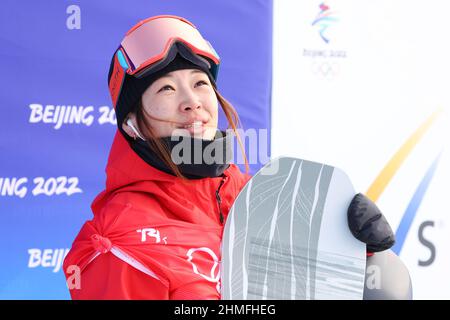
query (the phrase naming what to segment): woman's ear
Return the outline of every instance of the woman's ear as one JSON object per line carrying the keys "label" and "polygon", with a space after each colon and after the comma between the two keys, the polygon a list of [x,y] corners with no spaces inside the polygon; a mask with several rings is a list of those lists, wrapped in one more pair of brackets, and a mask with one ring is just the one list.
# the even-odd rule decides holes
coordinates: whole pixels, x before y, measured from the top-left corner
{"label": "woman's ear", "polygon": [[139,134],[132,129],[136,129],[137,126],[136,121],[136,115],[133,113],[129,113],[122,124],[122,128],[127,134],[129,136],[134,139],[136,139]]}
{"label": "woman's ear", "polygon": [[135,140],[138,136],[141,140],[146,141],[146,139],[142,136],[137,128],[137,126],[136,117],[134,113],[130,113],[122,125],[123,130],[127,133],[127,135]]}

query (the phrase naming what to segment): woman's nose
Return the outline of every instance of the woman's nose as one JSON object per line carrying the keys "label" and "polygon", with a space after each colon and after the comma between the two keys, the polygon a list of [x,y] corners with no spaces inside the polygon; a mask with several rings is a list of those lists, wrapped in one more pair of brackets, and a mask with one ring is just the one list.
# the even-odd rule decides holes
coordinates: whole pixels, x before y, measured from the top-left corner
{"label": "woman's nose", "polygon": [[182,109],[184,111],[191,111],[196,109],[200,109],[201,108],[200,104],[183,104]]}
{"label": "woman's nose", "polygon": [[184,92],[180,105],[180,107],[181,111],[186,112],[192,111],[197,109],[201,109],[201,104],[196,94],[190,90]]}

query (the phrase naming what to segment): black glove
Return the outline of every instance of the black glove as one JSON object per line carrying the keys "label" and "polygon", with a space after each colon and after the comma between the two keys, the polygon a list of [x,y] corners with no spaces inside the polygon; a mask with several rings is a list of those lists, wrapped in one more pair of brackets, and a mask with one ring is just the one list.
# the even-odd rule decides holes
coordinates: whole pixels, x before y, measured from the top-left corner
{"label": "black glove", "polygon": [[368,252],[378,252],[388,249],[394,245],[395,241],[395,236],[388,222],[374,202],[361,193],[357,193],[353,198],[349,206],[347,214],[349,228],[354,237],[363,242],[366,243]]}

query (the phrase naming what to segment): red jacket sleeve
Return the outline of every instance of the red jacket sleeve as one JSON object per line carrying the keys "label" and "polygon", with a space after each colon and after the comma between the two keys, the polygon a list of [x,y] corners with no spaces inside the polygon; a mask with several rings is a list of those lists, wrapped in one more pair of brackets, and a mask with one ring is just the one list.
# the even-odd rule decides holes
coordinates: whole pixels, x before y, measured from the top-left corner
{"label": "red jacket sleeve", "polygon": [[147,275],[108,252],[100,255],[91,262],[81,274],[80,289],[74,289],[70,290],[71,295],[73,300],[85,300],[89,299],[100,300],[113,300],[126,299],[141,300],[146,299],[163,300],[169,298],[169,289],[162,283],[158,280]]}

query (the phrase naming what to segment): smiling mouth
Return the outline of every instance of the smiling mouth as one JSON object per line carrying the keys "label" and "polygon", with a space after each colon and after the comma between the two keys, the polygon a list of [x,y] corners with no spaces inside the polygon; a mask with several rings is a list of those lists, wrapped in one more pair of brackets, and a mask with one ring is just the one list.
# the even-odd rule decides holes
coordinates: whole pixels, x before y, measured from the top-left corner
{"label": "smiling mouth", "polygon": [[206,132],[207,128],[203,122],[199,120],[197,120],[190,123],[188,123],[177,128],[187,131],[187,132],[190,136],[204,136],[202,135]]}
{"label": "smiling mouth", "polygon": [[187,129],[191,129],[191,128],[195,129],[199,129],[203,127],[203,122],[201,121],[195,121],[191,123],[183,126],[181,128]]}

